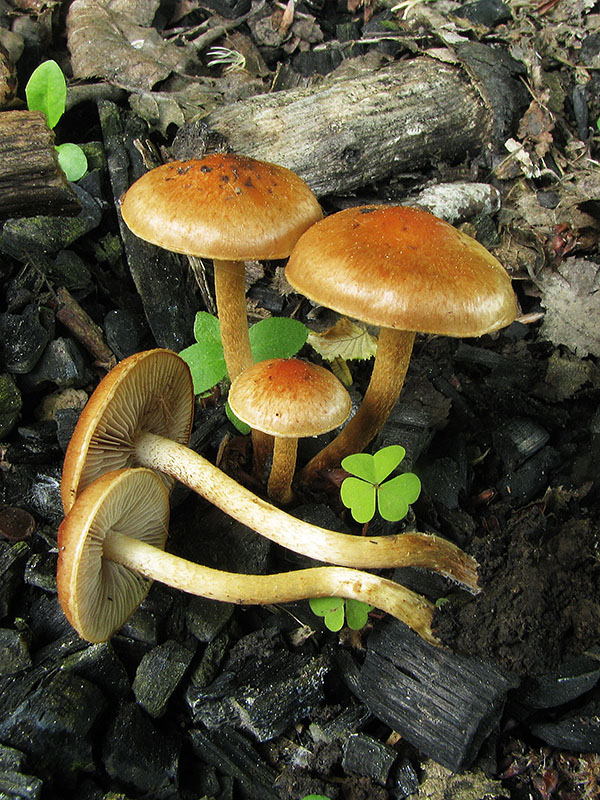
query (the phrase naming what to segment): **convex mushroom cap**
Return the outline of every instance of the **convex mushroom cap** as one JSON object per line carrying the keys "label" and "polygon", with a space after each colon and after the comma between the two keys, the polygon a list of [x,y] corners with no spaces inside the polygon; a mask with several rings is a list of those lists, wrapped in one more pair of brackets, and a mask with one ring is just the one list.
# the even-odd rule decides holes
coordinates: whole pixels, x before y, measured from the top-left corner
{"label": "convex mushroom cap", "polygon": [[171,251],[218,260],[282,259],[287,257],[299,237],[309,226],[322,217],[322,212],[316,197],[301,178],[285,167],[235,154],[215,153],[196,160],[169,162],[146,173],[131,186],[121,200],[121,212],[126,225],[140,238]]}
{"label": "convex mushroom cap", "polygon": [[316,436],[336,428],[346,420],[351,410],[351,400],[347,391],[338,379],[328,370],[318,365],[296,358],[280,359],[275,358],[257,363],[242,372],[232,384],[229,395],[229,402],[232,410],[241,420],[255,429],[274,436],[273,462],[268,483],[268,497],[283,503],[290,503],[294,497],[291,487],[296,461],[298,438]]}
{"label": "convex mushroom cap", "polygon": [[409,363],[416,332],[461,337],[476,337],[508,325],[516,317],[517,307],[509,276],[497,259],[475,240],[434,215],[419,209],[403,206],[370,205],[346,209],[315,223],[298,241],[287,264],[286,276],[292,287],[314,301],[346,315],[380,327],[378,347],[370,383],[359,410],[339,435],[303,469],[303,480],[310,481],[324,468],[338,465],[345,456],[364,449],[380,429],[398,399]]}

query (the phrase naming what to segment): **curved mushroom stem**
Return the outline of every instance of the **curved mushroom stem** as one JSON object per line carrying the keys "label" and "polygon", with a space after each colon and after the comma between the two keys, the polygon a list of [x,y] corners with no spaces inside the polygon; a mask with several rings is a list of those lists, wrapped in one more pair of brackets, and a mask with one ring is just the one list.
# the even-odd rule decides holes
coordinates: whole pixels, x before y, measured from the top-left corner
{"label": "curved mushroom stem", "polygon": [[338,467],[345,456],[363,451],[380,430],[397,401],[403,386],[413,348],[415,333],[387,328],[380,328],[377,350],[370,382],[358,411],[348,422],[339,434],[321,451],[306,464],[299,474],[299,482],[308,484],[317,477],[321,470]]}
{"label": "curved mushroom stem", "polygon": [[[243,371],[253,364],[248,328],[246,302],[245,279],[245,262],[219,260],[215,259],[213,263],[214,269],[215,293],[224,357],[231,382]],[[253,474],[260,480],[265,462],[273,449],[272,438],[258,430],[252,430],[253,452]]]}
{"label": "curved mushroom stem", "polygon": [[295,499],[291,486],[295,470],[297,453],[298,439],[294,437],[284,437],[278,436],[274,438],[273,460],[267,488],[268,496],[273,500],[284,505],[288,505]]}
{"label": "curved mushroom stem", "polygon": [[419,566],[433,570],[463,585],[471,591],[477,594],[477,562],[454,544],[440,537],[423,533],[412,533],[375,537],[360,537],[328,530],[302,521],[273,506],[239,484],[190,448],[155,434],[146,432],[141,434],[135,443],[135,455],[139,464],[172,476],[242,523],[269,539],[291,550],[319,560],[345,566],[376,568],[407,566]]}
{"label": "curved mushroom stem", "polygon": [[335,596],[360,600],[376,607],[400,619],[432,644],[439,644],[431,630],[433,605],[423,597],[394,582],[374,575],[340,567],[320,567],[270,575],[249,575],[225,572],[202,566],[165,552],[156,547],[112,530],[104,539],[104,557],[116,562],[151,579],[159,581],[174,588],[204,597],[237,604],[264,604],[288,602],[315,597]]}

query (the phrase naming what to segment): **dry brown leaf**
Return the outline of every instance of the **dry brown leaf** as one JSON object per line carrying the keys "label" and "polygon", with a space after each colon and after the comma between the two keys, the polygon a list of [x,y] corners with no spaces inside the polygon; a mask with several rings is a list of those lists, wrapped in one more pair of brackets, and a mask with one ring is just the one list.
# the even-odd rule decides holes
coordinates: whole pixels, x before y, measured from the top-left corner
{"label": "dry brown leaf", "polygon": [[[67,35],[74,78],[103,78],[115,84],[131,90],[137,89],[150,90],[156,83],[167,78],[173,72],[184,72],[193,51],[163,40],[155,29],[137,23],[140,18],[144,22],[148,19],[154,0],[145,0],[139,8],[137,3],[127,4],[122,0],[75,0],[70,7],[67,19]],[[137,10],[141,16],[134,19],[130,14]]]}
{"label": "dry brown leaf", "polygon": [[574,353],[581,357],[588,355],[600,356],[600,265],[582,258],[570,258],[562,262],[553,272],[544,273],[540,276],[541,302],[547,311],[540,332],[542,336],[556,345],[565,345]]}
{"label": "dry brown leaf", "polygon": [[331,361],[337,358],[348,360],[356,359],[362,360],[374,357],[377,347],[377,338],[369,333],[363,325],[342,316],[333,327],[321,333],[309,332],[307,341],[324,360]]}

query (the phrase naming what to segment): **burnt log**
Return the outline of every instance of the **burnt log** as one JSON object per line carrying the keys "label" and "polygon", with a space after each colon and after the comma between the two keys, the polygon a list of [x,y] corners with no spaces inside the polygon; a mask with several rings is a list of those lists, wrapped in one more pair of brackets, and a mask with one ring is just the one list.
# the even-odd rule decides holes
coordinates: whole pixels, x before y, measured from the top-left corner
{"label": "burnt log", "polygon": [[441,163],[457,163],[501,145],[513,129],[527,101],[523,88],[512,73],[513,65],[507,55],[474,43],[458,48],[459,65],[445,63],[426,57],[397,62],[379,69],[366,68],[352,77],[327,79],[315,86],[285,90],[257,96],[218,108],[203,120],[212,136],[222,135],[235,152],[284,165],[299,174],[317,195],[342,194],[396,175],[419,172]]}
{"label": "burnt log", "polygon": [[80,211],[80,202],[59,165],[54,143],[54,133],[48,128],[44,115],[40,112],[15,110],[2,112],[0,116],[0,219],[41,215],[52,215],[75,214]]}

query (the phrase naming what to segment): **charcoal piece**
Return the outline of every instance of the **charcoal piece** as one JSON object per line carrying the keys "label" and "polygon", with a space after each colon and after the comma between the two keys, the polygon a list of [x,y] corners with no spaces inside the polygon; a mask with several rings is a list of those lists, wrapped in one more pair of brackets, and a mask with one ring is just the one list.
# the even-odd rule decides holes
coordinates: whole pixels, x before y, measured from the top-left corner
{"label": "charcoal piece", "polygon": [[233,605],[226,603],[216,603],[209,599],[198,597],[192,597],[187,605],[186,612],[186,622],[187,630],[197,639],[201,642],[209,643],[215,640],[229,621],[233,613]]}
{"label": "charcoal piece", "polygon": [[40,798],[43,785],[43,781],[35,776],[21,774],[16,772],[0,770],[0,797],[3,800],[37,800]]}
{"label": "charcoal piece", "polygon": [[5,438],[13,428],[19,417],[22,406],[22,400],[20,391],[11,375],[6,372],[0,375],[0,440]]}
{"label": "charcoal piece", "polygon": [[158,718],[165,713],[169,700],[175,691],[189,666],[194,655],[194,651],[171,639],[150,650],[142,659],[138,667],[132,687],[137,701],[151,717]]}
{"label": "charcoal piece", "polygon": [[0,771],[13,771],[17,772],[21,771],[25,760],[25,755],[20,751],[10,747],[0,744]]}
{"label": "charcoal piece", "polygon": [[519,506],[531,501],[535,497],[544,491],[549,482],[549,472],[560,463],[560,455],[554,448],[547,446],[522,464],[519,468],[510,473],[497,484],[497,488],[501,496],[514,505]]}
{"label": "charcoal piece", "polygon": [[513,470],[517,468],[546,445],[550,438],[550,434],[537,422],[528,418],[514,418],[502,423],[492,434],[494,447],[501,459],[504,466],[507,470]]}
{"label": "charcoal piece", "polygon": [[75,341],[67,337],[61,337],[50,342],[45,349],[35,368],[21,379],[21,386],[25,392],[32,392],[37,391],[50,384],[61,389],[70,388],[81,388],[87,386],[93,379],[93,374],[88,368],[86,360]]}
{"label": "charcoal piece", "polygon": [[90,736],[91,729],[105,707],[105,700],[100,690],[90,682],[71,673],[59,673],[43,681],[22,700],[20,704],[0,721],[0,739],[3,743],[22,751],[36,764],[36,771],[41,778],[59,775],[67,784],[74,776],[75,771],[91,772],[95,769]]}
{"label": "charcoal piece", "polygon": [[94,283],[92,273],[83,260],[78,254],[70,250],[60,250],[56,256],[53,263],[49,264],[48,269],[48,275],[56,286],[63,287],[72,293],[76,293],[79,300],[94,290]]}
{"label": "charcoal piece", "polygon": [[363,727],[371,716],[370,711],[362,704],[350,705],[345,709],[335,718],[326,722],[314,722],[310,724],[309,729],[312,738],[315,743],[322,743],[329,744],[337,740],[345,739],[349,734],[357,732],[359,728]]}
{"label": "charcoal piece", "polygon": [[442,457],[424,466],[420,471],[424,491],[432,500],[448,509],[456,509],[459,505],[459,495],[466,490],[466,477],[455,460],[449,457]]}
{"label": "charcoal piece", "polygon": [[76,184],[71,185],[81,204],[81,211],[75,216],[40,216],[25,218],[15,218],[7,220],[2,229],[0,237],[0,250],[23,263],[31,263],[32,257],[44,261],[48,253],[55,253],[67,247],[75,241],[96,228],[100,224],[102,215],[99,205],[95,199]]}
{"label": "charcoal piece", "polygon": [[392,773],[389,780],[390,789],[394,800],[403,800],[408,797],[417,794],[419,790],[420,782],[419,776],[411,763],[408,759],[404,758],[397,761],[392,769]]}
{"label": "charcoal piece", "polygon": [[530,732],[552,747],[586,753],[600,753],[600,700],[593,699],[573,713],[564,716],[557,721],[547,722],[540,722],[530,725]]}
{"label": "charcoal piece", "polygon": [[8,372],[16,374],[27,374],[35,367],[50,339],[50,335],[39,319],[39,306],[32,304],[26,307],[22,314],[12,314],[6,313],[0,314],[0,362]]}
{"label": "charcoal piece", "polygon": [[449,650],[428,644],[401,622],[394,620],[380,626],[368,639],[368,651],[360,676],[359,690],[361,699],[373,714],[429,757],[455,771],[466,768],[476,756],[482,743],[498,724],[504,705],[507,691],[517,685],[516,679],[483,660],[458,655]]}
{"label": "charcoal piece", "polygon": [[159,731],[144,711],[135,703],[126,703],[119,708],[106,736],[103,748],[103,761],[108,774],[122,785],[147,794],[153,797],[171,796],[176,792],[181,742],[171,732]]}
{"label": "charcoal piece", "polygon": [[519,694],[519,700],[528,707],[537,709],[546,708],[553,708],[574,700],[592,689],[600,680],[600,648],[590,648],[588,653],[572,660],[561,666],[559,670],[553,673],[528,678],[524,683]]}
{"label": "charcoal piece", "polygon": [[[54,422],[48,420],[21,426],[17,428],[18,437],[13,437],[16,441],[10,444],[7,450],[7,459],[12,465],[24,463],[48,464],[52,460],[60,458],[61,455],[56,443],[56,426]],[[23,482],[30,486],[34,481],[32,476],[25,476]],[[56,466],[55,474],[60,476],[60,469]]]}
{"label": "charcoal piece", "polygon": [[104,319],[104,328],[107,344],[120,360],[139,351],[144,332],[143,328],[135,316],[125,309],[113,309],[107,313]]}
{"label": "charcoal piece", "polygon": [[125,623],[120,632],[124,635],[143,643],[155,646],[159,641],[161,630],[172,606],[173,598],[167,589],[155,583],[142,603]]}
{"label": "charcoal piece", "polygon": [[61,469],[57,467],[49,467],[44,471],[37,472],[33,483],[27,496],[27,501],[32,510],[40,517],[48,522],[55,523],[63,518],[64,512],[60,491]]}
{"label": "charcoal piece", "polygon": [[390,747],[368,735],[356,732],[349,737],[344,748],[342,766],[346,773],[352,773],[371,778],[380,785],[385,786],[398,754]]}
{"label": "charcoal piece", "polygon": [[189,736],[194,755],[198,758],[224,775],[231,777],[241,788],[242,797],[246,800],[280,800],[280,795],[272,789],[276,778],[276,772],[262,760],[258,753],[243,735],[229,728],[222,728],[216,732],[206,732],[199,729],[190,729]]}
{"label": "charcoal piece", "polygon": [[50,552],[45,552],[41,553],[33,553],[27,562],[24,573],[24,579],[26,584],[37,587],[46,591],[56,591],[56,580],[57,554]]}
{"label": "charcoal piece", "polygon": [[40,647],[67,634],[71,633],[72,629],[59,603],[57,595],[42,594],[30,605],[30,612],[28,620],[30,629],[33,635],[36,647]]}
{"label": "charcoal piece", "polygon": [[110,642],[105,642],[91,645],[68,655],[62,660],[61,667],[62,671],[70,671],[89,680],[99,687],[110,699],[115,700],[125,697],[130,689],[130,682],[126,671],[122,663],[116,655]]}
{"label": "charcoal piece", "polygon": [[235,19],[245,14],[249,11],[251,4],[251,0],[203,0],[202,6],[207,8],[219,15],[228,19]]}
{"label": "charcoal piece", "polygon": [[22,564],[30,553],[30,550],[26,542],[22,541],[10,545],[0,540],[0,619],[4,618],[7,614],[13,597],[22,580]]}
{"label": "charcoal piece", "polygon": [[0,629],[0,675],[9,675],[17,673],[31,666],[31,659],[26,638],[22,632],[10,629]]}
{"label": "charcoal piece", "polygon": [[[304,77],[311,77],[316,73],[320,75],[326,75],[331,72],[342,62],[343,58],[340,50],[334,47],[326,46],[305,51],[298,51],[292,58],[292,67]],[[344,159],[349,162],[361,160],[361,150],[358,146],[355,148],[347,147],[343,154]]]}
{"label": "charcoal piece", "polygon": [[204,688],[214,681],[221,665],[230,642],[230,637],[228,633],[224,631],[206,645],[200,661],[190,676],[190,691],[194,692],[199,688]]}
{"label": "charcoal piece", "polygon": [[491,28],[501,23],[511,20],[511,11],[509,6],[501,0],[475,0],[475,2],[465,3],[454,11],[455,15],[466,19],[475,24]]}
{"label": "charcoal piece", "polygon": [[216,682],[205,689],[189,687],[186,697],[195,722],[201,722],[209,728],[219,728],[225,725],[242,728],[250,732],[258,741],[269,741],[282,733],[300,719],[308,714],[313,707],[324,700],[323,682],[330,669],[330,661],[324,656],[310,657],[281,650],[265,659],[249,659],[238,675],[225,674]]}

